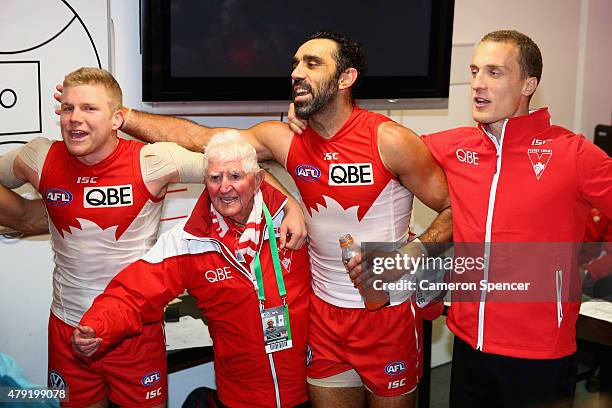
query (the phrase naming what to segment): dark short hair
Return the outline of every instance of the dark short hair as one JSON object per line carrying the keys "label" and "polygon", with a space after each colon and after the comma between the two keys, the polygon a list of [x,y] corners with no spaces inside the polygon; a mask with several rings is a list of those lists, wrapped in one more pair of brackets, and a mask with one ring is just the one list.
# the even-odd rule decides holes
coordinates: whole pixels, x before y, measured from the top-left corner
{"label": "dark short hair", "polygon": [[337,50],[334,56],[335,58],[337,67],[336,74],[338,76],[348,68],[353,68],[357,70],[358,74],[357,80],[358,82],[366,68],[366,60],[365,53],[362,46],[357,42],[343,34],[329,30],[323,30],[315,33],[309,36],[306,41],[317,39],[327,39],[333,41],[337,44]]}
{"label": "dark short hair", "polygon": [[531,77],[536,77],[539,85],[541,79],[543,64],[540,50],[536,43],[528,36],[515,30],[499,30],[488,33],[482,38],[481,42],[489,41],[505,43],[511,43],[517,46],[519,53],[519,64],[524,78]]}

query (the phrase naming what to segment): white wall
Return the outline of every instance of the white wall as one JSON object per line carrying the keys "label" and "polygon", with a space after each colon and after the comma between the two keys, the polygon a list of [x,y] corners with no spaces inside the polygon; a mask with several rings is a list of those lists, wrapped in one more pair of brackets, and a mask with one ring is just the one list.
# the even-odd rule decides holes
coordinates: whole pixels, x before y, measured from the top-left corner
{"label": "white wall", "polygon": [[612,69],[612,2],[608,0],[590,0],[586,2],[586,15],[582,19],[587,23],[582,28],[584,32],[584,44],[580,44],[584,48],[583,59],[584,74],[578,79],[583,78],[583,90],[579,95],[581,103],[577,104],[576,115],[576,129],[583,133],[592,140],[594,136],[594,129],[597,124],[612,125],[612,81],[609,74]]}
{"label": "white wall", "polygon": [[[56,84],[60,82],[67,73],[81,66],[97,66],[99,57],[101,67],[107,67],[108,33],[107,0],[97,0],[93,2],[85,0],[71,0],[67,2],[73,9],[59,0],[41,2],[37,0],[3,0],[0,4],[0,92],[6,89],[13,89],[17,96],[15,105],[10,108],[0,107],[0,141],[27,141],[42,135],[52,138],[60,138],[57,116],[52,113],[56,102],[52,97]],[[0,153],[6,150],[2,147]]]}
{"label": "white wall", "polygon": [[529,35],[539,46],[543,54],[544,70],[541,83],[532,101],[532,107],[549,105],[553,121],[562,126],[573,129],[573,116],[576,91],[575,87],[576,79],[577,50],[580,16],[580,0],[547,0],[533,1],[525,0],[509,1],[457,0],[453,42],[477,42],[485,33],[498,29],[515,29]]}
{"label": "white wall", "polygon": [[[609,0],[456,0],[453,42],[452,82],[448,110],[425,111],[402,111],[384,112],[421,134],[451,127],[472,124],[470,110],[468,65],[472,48],[487,31],[503,28],[515,28],[528,34],[540,45],[544,56],[544,68],[543,81],[532,102],[532,106],[550,106],[554,122],[575,130],[585,131],[591,137],[594,123],[609,123],[611,97],[609,76],[610,58],[610,16],[612,4]],[[51,293],[50,278],[51,257],[49,243],[38,240],[27,240],[17,243],[0,240],[3,281],[0,291],[0,350],[16,356],[31,380],[40,383],[45,383],[46,361],[46,339],[45,332]],[[114,51],[109,62],[124,91],[126,105],[141,108],[141,75],[138,0],[110,0],[110,13],[114,35]],[[247,116],[210,116],[194,118],[210,126],[246,127],[265,119],[274,117],[259,115]],[[444,327],[437,326],[434,338],[440,339],[434,346],[434,363],[447,362],[449,346]],[[414,225],[417,230],[425,228],[431,215],[417,203]],[[45,16],[32,9],[32,26],[45,21]],[[30,29],[28,25],[22,25],[12,36],[25,35]],[[70,1],[87,8],[84,4],[99,4],[105,0],[87,1]],[[7,1],[0,4],[0,22],[6,15]],[[15,305],[19,302],[26,305],[19,312]],[[54,81],[60,81],[63,74],[58,72]],[[0,26],[0,45],[4,34]],[[51,91],[47,90],[42,94],[45,99]],[[585,48],[579,48],[580,40],[585,44]]]}

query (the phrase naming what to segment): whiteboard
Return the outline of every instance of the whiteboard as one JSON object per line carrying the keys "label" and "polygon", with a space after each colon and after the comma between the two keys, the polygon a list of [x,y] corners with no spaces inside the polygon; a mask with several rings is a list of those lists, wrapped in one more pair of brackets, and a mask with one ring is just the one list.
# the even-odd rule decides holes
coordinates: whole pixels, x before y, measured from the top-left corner
{"label": "whiteboard", "polygon": [[66,74],[82,66],[108,68],[108,26],[109,16],[107,0],[2,0],[0,7],[0,154],[36,137],[43,136],[56,139],[60,138],[59,121],[53,110],[58,104],[52,97],[56,84],[61,83]]}

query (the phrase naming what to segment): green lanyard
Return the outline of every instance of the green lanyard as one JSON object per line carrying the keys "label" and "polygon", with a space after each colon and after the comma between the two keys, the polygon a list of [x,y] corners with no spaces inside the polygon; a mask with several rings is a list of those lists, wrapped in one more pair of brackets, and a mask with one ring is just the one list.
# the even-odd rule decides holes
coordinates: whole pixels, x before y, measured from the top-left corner
{"label": "green lanyard", "polygon": [[[272,219],[266,205],[262,201],[263,212],[265,216],[268,233],[268,239],[270,247],[276,279],[277,284],[281,298],[285,299],[286,293],[278,252]],[[254,265],[254,269],[258,286],[258,297],[261,302],[265,301],[265,297],[264,286],[259,254],[259,251],[255,258]]]}

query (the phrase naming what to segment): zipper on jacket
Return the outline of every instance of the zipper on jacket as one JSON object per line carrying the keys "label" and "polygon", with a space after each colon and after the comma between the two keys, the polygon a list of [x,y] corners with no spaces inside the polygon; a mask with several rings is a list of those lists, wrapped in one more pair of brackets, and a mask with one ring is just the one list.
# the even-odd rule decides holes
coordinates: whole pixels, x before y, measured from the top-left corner
{"label": "zipper on jacket", "polygon": [[[277,408],[281,408],[280,389],[273,356],[273,352],[268,354],[269,366],[271,371],[274,388],[275,393],[276,405]],[[260,246],[259,247],[259,251],[260,253],[264,244],[267,232],[267,228],[261,233],[263,234]],[[274,220],[280,213],[280,212],[284,206],[284,203],[279,209],[272,217]],[[264,306],[260,301],[260,312],[263,311]],[[272,239],[276,239],[275,233],[271,238],[268,234],[268,240]],[[257,288],[257,283],[255,279],[254,284]],[[264,335],[262,327],[262,336]]]}
{"label": "zipper on jacket", "polygon": [[557,324],[559,329],[563,319],[562,298],[562,270],[557,270],[555,274],[556,282],[557,309]]}
{"label": "zipper on jacket", "polygon": [[273,357],[273,353],[269,353],[271,354],[268,354],[269,364],[271,369],[272,377],[274,385],[276,402],[276,406],[277,408],[281,408],[280,393],[280,388],[278,384],[278,381],[275,366]]}
{"label": "zipper on jacket", "polygon": [[[246,270],[236,259],[225,245],[221,241],[211,238],[198,239],[204,241],[209,240],[215,242],[221,247],[225,249],[220,251],[225,258],[232,263],[234,263],[238,270],[252,282],[256,293],[259,290],[256,279],[245,272]],[[276,404],[277,408],[281,408],[280,401],[280,389],[279,385],[272,353],[268,354],[269,364],[271,370],[276,400]],[[261,251],[263,245],[266,239],[262,239],[258,250]],[[260,314],[264,308],[263,304],[259,301]],[[262,336],[264,335],[262,327]],[[275,235],[272,239],[276,239]],[[264,234],[263,238],[265,238]]]}
{"label": "zipper on jacket", "polygon": [[[269,353],[268,358],[269,366],[271,371],[275,394],[276,406],[277,408],[281,408],[280,389],[277,376],[273,355],[273,353]],[[259,302],[259,306],[260,314],[264,311],[264,306],[262,302]],[[262,328],[262,336],[264,334]]]}
{"label": "zipper on jacket", "polygon": [[[496,166],[491,185],[489,197],[486,223],[484,257],[484,281],[488,283],[489,275],[489,269],[491,245],[492,225],[493,214],[495,205],[495,200],[501,167],[502,157],[502,149],[506,126],[509,119],[506,119],[502,125],[501,134],[499,142],[494,136],[485,131],[485,133],[492,141],[496,149]],[[476,349],[482,351],[484,339],[484,319],[486,299],[486,290],[482,290],[479,307],[478,326],[478,335]]]}

